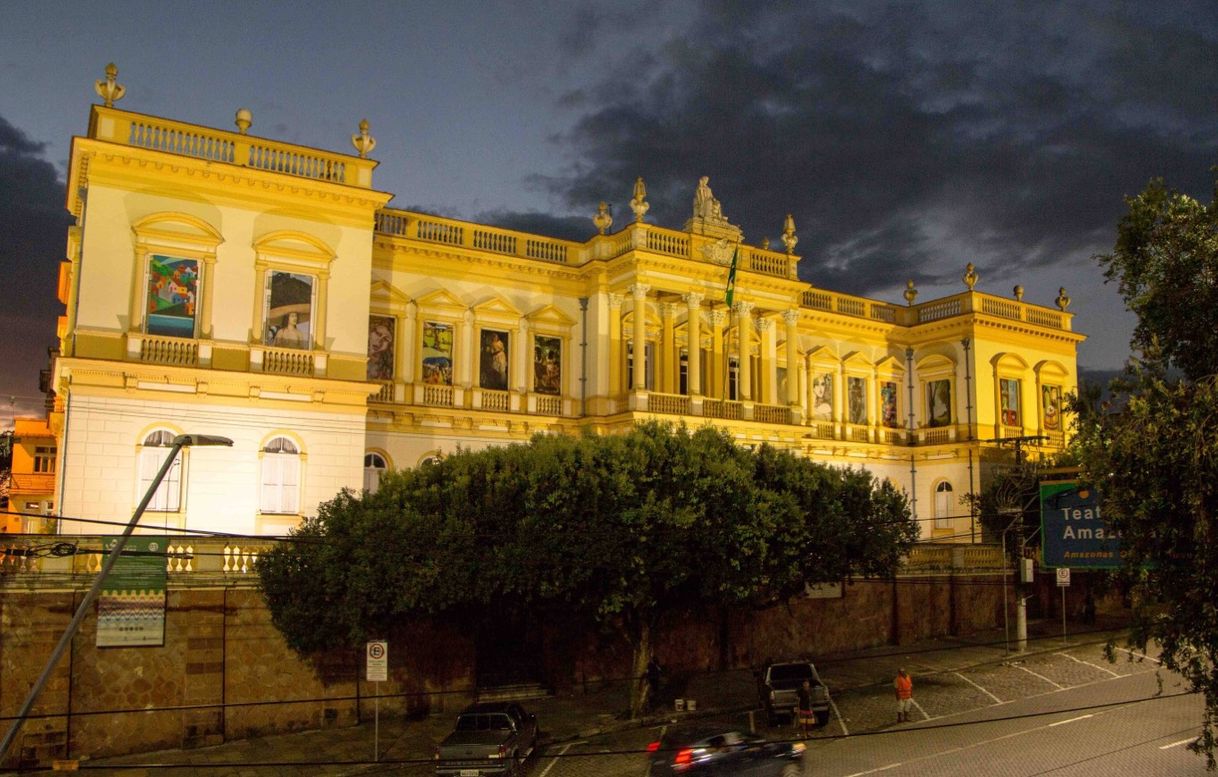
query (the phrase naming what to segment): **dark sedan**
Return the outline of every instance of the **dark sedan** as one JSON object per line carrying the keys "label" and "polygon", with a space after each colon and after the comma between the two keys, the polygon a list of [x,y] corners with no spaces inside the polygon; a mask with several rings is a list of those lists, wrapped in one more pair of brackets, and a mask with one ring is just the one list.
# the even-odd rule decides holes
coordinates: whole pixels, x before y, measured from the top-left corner
{"label": "dark sedan", "polygon": [[769,742],[755,735],[726,727],[702,724],[688,727],[675,727],[665,732],[661,739],[650,744],[651,762],[649,773],[650,777],[667,777],[673,775],[735,775],[755,777],[798,777],[803,774],[803,755],[806,747],[800,742]]}

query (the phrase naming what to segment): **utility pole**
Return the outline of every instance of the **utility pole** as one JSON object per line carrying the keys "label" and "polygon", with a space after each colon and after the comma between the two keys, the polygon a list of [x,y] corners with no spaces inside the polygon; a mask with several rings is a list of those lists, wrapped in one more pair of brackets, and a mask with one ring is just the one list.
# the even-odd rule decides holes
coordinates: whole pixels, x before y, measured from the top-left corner
{"label": "utility pole", "polygon": [[[1024,515],[1028,506],[1023,499],[1025,487],[1030,486],[1026,476],[1032,474],[1026,470],[1024,444],[1037,443],[1048,438],[1043,435],[1022,435],[1014,437],[998,438],[982,441],[1000,445],[1011,444],[1014,449],[1014,478],[1011,482],[1010,493],[1005,495],[1005,507],[999,507],[1000,514],[1012,516],[1002,534],[1004,564],[1006,564],[1006,533],[1012,529],[1016,529],[1017,564],[1018,576],[1015,584],[1016,606],[1016,640],[1018,652],[1025,652],[1027,644],[1027,618],[1026,603],[1029,596],[1025,595],[1026,585],[1024,578],[1026,559],[1025,551],[1027,539],[1024,532]],[[1009,653],[1009,626],[1005,626],[1006,616],[1006,572],[1004,569],[1004,631],[1008,632],[1007,649]]]}

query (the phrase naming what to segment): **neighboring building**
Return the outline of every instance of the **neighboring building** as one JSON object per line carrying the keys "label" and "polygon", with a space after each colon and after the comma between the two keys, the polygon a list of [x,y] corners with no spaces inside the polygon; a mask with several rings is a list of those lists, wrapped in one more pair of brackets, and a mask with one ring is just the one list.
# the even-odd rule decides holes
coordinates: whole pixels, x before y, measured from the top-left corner
{"label": "neighboring building", "polygon": [[57,444],[55,436],[45,418],[16,418],[14,422],[12,458],[8,511],[0,515],[0,528],[6,533],[41,533],[50,527],[41,516],[51,515],[54,510],[55,478],[57,466]]}
{"label": "neighboring building", "polygon": [[[1044,435],[1025,447],[1035,454],[1064,445],[1063,397],[1077,387],[1075,334],[1063,291],[1056,309],[979,292],[971,264],[961,293],[916,304],[911,281],[905,306],[815,288],[798,279],[795,224],[787,217],[781,250],[745,245],[704,178],[693,191],[693,213],[681,231],[648,224],[642,180],[635,186],[634,221],[615,232],[603,207],[594,222],[601,234],[574,242],[385,207],[392,195],[373,189],[368,127],[352,138],[360,156],[333,153],[251,136],[248,112],[238,112],[239,132],[227,132],[93,105],[87,135],[73,139],[66,206],[76,216],[60,278],[61,319],[52,422],[62,455],[57,488],[60,513],[71,518],[125,520],[141,497],[175,435],[188,432],[230,436],[233,449],[187,449],[153,500],[144,526],[281,535],[342,488],[373,488],[385,468],[408,468],[451,450],[526,441],[534,433],[614,432],[652,418],[725,427],[743,444],[771,443],[828,464],[864,466],[910,491],[927,538],[970,540],[969,514],[958,499],[981,483],[984,465],[1001,458],[995,439]],[[738,247],[732,307],[724,302],[730,267]],[[64,519],[64,531],[97,532],[91,524]]]}

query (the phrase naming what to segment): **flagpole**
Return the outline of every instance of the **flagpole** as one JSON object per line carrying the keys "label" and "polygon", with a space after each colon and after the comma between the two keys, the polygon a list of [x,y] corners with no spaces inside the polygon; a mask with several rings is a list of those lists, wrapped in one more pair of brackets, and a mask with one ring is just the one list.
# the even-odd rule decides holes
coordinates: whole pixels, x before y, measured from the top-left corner
{"label": "flagpole", "polygon": [[740,243],[738,242],[735,247],[728,274],[725,295],[725,300],[728,310],[728,335],[724,343],[725,352],[723,356],[723,388],[721,396],[722,406],[726,415],[726,403],[728,399],[728,390],[730,370],[730,343],[732,327],[732,318],[736,275],[737,271]]}

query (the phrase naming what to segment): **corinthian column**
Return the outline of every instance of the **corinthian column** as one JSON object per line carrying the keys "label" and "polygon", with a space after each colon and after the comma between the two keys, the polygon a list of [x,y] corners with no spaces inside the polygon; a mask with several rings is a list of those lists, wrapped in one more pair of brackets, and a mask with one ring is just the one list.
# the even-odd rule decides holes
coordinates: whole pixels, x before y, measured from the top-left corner
{"label": "corinthian column", "polygon": [[677,308],[675,304],[667,302],[662,302],[658,305],[662,320],[661,341],[658,356],[659,378],[657,382],[657,390],[662,393],[676,393],[676,374],[679,369],[675,343],[674,321]]}
{"label": "corinthian column", "polygon": [[634,284],[629,289],[633,297],[634,304],[633,311],[633,324],[631,332],[631,345],[633,356],[632,390],[638,392],[645,390],[645,345],[646,323],[645,299],[650,287],[644,284]]}
{"label": "corinthian column", "polygon": [[754,303],[742,301],[736,304],[738,336],[737,351],[739,384],[738,391],[738,398],[743,401],[752,401],[751,380],[750,345],[753,331],[752,322],[752,311],[755,307]]}
{"label": "corinthian column", "polygon": [[692,396],[702,394],[700,363],[700,307],[703,300],[703,295],[695,293],[690,293],[683,296],[687,306],[687,337],[688,357],[687,368],[688,372],[687,385],[688,394]]}
{"label": "corinthian column", "polygon": [[788,310],[783,315],[786,331],[787,395],[785,399],[788,405],[799,405],[800,397],[799,385],[801,372],[798,345],[798,332],[797,328],[799,317],[799,310]]}

